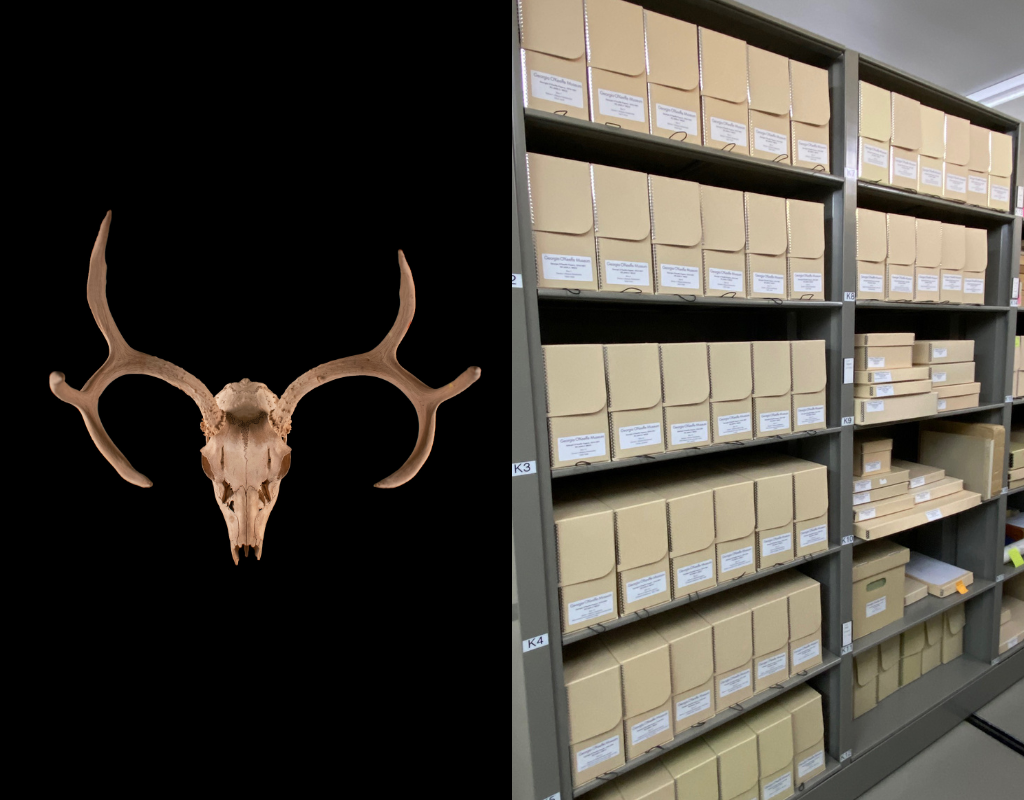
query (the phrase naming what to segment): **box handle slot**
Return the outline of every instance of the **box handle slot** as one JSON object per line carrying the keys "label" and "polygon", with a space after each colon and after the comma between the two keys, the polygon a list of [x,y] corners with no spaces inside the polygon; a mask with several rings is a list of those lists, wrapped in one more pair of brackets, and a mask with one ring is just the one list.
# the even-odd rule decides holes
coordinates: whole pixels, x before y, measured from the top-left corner
{"label": "box handle slot", "polygon": [[867,591],[870,592],[875,591],[882,588],[887,584],[887,578],[883,578],[867,585]]}

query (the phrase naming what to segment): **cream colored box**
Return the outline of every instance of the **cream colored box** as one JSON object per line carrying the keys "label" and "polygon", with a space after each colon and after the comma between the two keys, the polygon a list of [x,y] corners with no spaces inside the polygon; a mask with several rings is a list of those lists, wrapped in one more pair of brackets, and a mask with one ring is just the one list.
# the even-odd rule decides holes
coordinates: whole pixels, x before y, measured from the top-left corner
{"label": "cream colored box", "polygon": [[617,292],[630,291],[651,295],[654,291],[651,267],[652,245],[651,241],[650,202],[648,178],[647,174],[593,164],[592,169],[600,289]]}
{"label": "cream colored box", "polygon": [[785,199],[744,192],[748,291],[749,297],[784,299],[788,298],[787,285],[787,226],[786,203]]}
{"label": "cream colored box", "polygon": [[874,647],[854,657],[853,713],[856,720],[872,710],[877,706],[878,690],[879,655],[878,647]]}
{"label": "cream colored box", "polygon": [[879,645],[878,703],[881,702],[899,690],[900,666],[900,637],[894,637]]}
{"label": "cream colored box", "polygon": [[585,54],[584,10],[582,0],[520,0],[520,36],[524,65],[524,107],[584,120],[590,119],[589,112]]}
{"label": "cream colored box", "polygon": [[786,203],[789,236],[788,249],[789,299],[815,301],[825,299],[824,273],[825,267],[824,206],[819,203],[788,199]]}
{"label": "cream colored box", "polygon": [[686,475],[659,473],[644,480],[644,487],[667,503],[669,548],[672,570],[673,597],[680,598],[717,585],[715,566],[715,528],[714,489],[696,478]]}
{"label": "cream colored box", "polygon": [[701,186],[701,210],[703,234],[704,290],[706,296],[723,297],[748,297],[748,290],[745,279],[746,265],[745,253],[746,233],[744,214],[744,196],[742,192],[710,186]]}
{"label": "cream colored box", "polygon": [[600,638],[593,638],[580,643],[566,653],[563,666],[568,706],[568,722],[573,781],[574,785],[581,785],[624,764],[622,678],[620,665]]}
{"label": "cream colored box", "polygon": [[665,452],[663,426],[661,373],[658,344],[617,344],[604,346],[609,414],[612,440],[611,445],[612,461]]}
{"label": "cream colored box", "polygon": [[826,343],[822,339],[790,342],[792,380],[793,432],[799,432],[814,430],[824,430],[827,426],[827,386]]}
{"label": "cream colored box", "polygon": [[968,171],[966,167],[948,162],[943,162],[944,175],[943,198],[951,201],[967,203]]}
{"label": "cream colored box", "polygon": [[648,67],[647,73],[650,116],[650,131],[654,136],[701,145],[698,47],[696,26],[686,21],[644,10]]}
{"label": "cream colored box", "polygon": [[617,565],[619,585],[620,614],[625,615],[668,602],[671,598],[671,588],[669,582],[669,548],[666,501],[644,488],[616,487],[608,486],[600,493],[600,501],[613,511],[616,540]]}
{"label": "cream colored box", "polygon": [[618,603],[614,516],[612,510],[595,498],[580,498],[566,501],[555,500],[553,507],[559,578],[559,593],[563,634],[584,629],[592,625],[618,618]]}
{"label": "cream colored box", "polygon": [[751,342],[753,369],[753,400],[755,437],[786,435],[793,432],[792,399],[791,395],[792,379],[790,367],[790,342],[786,341]]}
{"label": "cream colored box", "polygon": [[749,141],[750,155],[760,159],[787,164],[791,164],[790,137],[790,92],[789,61],[786,57],[748,45],[747,52],[749,79]]}
{"label": "cream colored box", "polygon": [[912,266],[906,265],[886,264],[886,300],[893,302],[912,302],[914,298],[915,270]]}
{"label": "cream colored box", "polygon": [[854,550],[853,559],[853,639],[859,639],[883,628],[887,625],[903,618],[904,606],[904,568],[910,557],[910,550],[887,540],[862,545]]}
{"label": "cream colored box", "polygon": [[753,389],[751,343],[710,343],[708,347],[711,381],[712,438],[715,443],[748,440],[753,439],[752,414],[752,395]]}
{"label": "cream colored box", "polygon": [[684,607],[651,617],[650,624],[668,642],[670,654],[674,728],[676,734],[710,718],[714,713],[713,691],[714,657],[711,625],[690,608]]}
{"label": "cream colored box", "polygon": [[746,42],[702,27],[698,31],[699,44],[703,142],[707,146],[749,155],[748,116],[748,82]]}
{"label": "cream colored box", "polygon": [[892,133],[891,92],[861,81],[860,86],[859,125],[859,177],[863,180],[883,184],[888,184],[890,158],[889,149]]}
{"label": "cream colored box", "polygon": [[920,152],[920,175],[918,191],[923,194],[941,197],[943,182],[943,161],[945,154],[945,116],[942,111],[921,105],[921,128],[922,132]]}
{"label": "cream colored box", "polygon": [[667,439],[667,448],[669,452],[710,445],[710,378],[708,362],[708,348],[706,343],[659,344],[662,373],[662,400],[664,411],[664,427]]}
{"label": "cream colored box", "polygon": [[704,295],[703,280],[703,264],[701,248],[703,235],[700,210],[700,186],[696,183],[651,175],[649,179],[652,219],[651,229],[654,248],[654,290],[656,294],[671,294],[689,296],[700,296]]}
{"label": "cream colored box", "polygon": [[649,119],[647,101],[647,68],[643,8],[622,0],[585,0],[585,14],[591,121],[641,133],[649,133]]}
{"label": "cream colored box", "polygon": [[829,145],[830,141],[830,108],[828,71],[792,59],[789,63],[790,71],[792,131],[792,156],[794,165],[826,173],[830,172]]}
{"label": "cream colored box", "polygon": [[941,271],[937,268],[926,268],[918,266],[914,268],[915,282],[914,302],[940,302],[942,298],[941,289]]}
{"label": "cream colored box", "polygon": [[689,800],[719,800],[718,756],[701,738],[666,753],[658,759],[676,780],[677,797]]}
{"label": "cream colored box", "polygon": [[894,92],[891,96],[892,106],[892,124],[890,184],[917,192],[919,180],[919,158],[922,135],[921,103],[917,101]]}
{"label": "cream colored box", "polygon": [[703,738],[705,742],[717,756],[718,762],[719,785],[721,800],[748,800],[759,797],[759,777],[757,743],[757,737],[745,724],[720,727]]}
{"label": "cream colored box", "polygon": [[548,428],[552,469],[574,466],[581,463],[600,463],[609,461],[609,436],[604,358],[602,345],[545,345],[543,349],[546,385]]}

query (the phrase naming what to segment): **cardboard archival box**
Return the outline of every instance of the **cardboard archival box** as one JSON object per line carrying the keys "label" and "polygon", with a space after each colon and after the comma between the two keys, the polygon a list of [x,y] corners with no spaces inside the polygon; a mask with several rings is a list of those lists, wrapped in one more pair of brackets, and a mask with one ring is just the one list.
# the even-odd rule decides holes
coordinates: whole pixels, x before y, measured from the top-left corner
{"label": "cardboard archival box", "polygon": [[743,476],[724,472],[707,473],[701,480],[714,490],[717,559],[716,565],[718,583],[756,572],[756,533],[753,482]]}
{"label": "cardboard archival box", "polygon": [[966,624],[966,615],[965,606],[961,604],[944,613],[943,617],[942,660],[942,664],[947,664],[963,655],[963,630]]}
{"label": "cardboard archival box", "polygon": [[655,760],[621,776],[617,777],[613,785],[619,794],[615,800],[662,800],[676,800],[676,786],[674,778],[660,760]]}
{"label": "cardboard archival box", "polygon": [[778,473],[793,473],[793,508],[794,518],[799,521],[814,520],[826,513],[828,509],[828,485],[827,466],[789,456],[775,453],[756,453],[751,457],[758,468],[769,469]]}
{"label": "cardboard archival box", "polygon": [[788,596],[791,671],[794,675],[823,663],[822,644],[821,588],[818,582],[796,571],[792,571],[783,575],[780,582]]}
{"label": "cardboard archival box", "polygon": [[701,185],[701,212],[703,235],[704,288],[706,296],[723,297],[747,297],[745,246],[746,234],[744,215],[744,196],[742,192]]}
{"label": "cardboard archival box", "polygon": [[915,219],[916,239],[916,265],[920,267],[937,268],[942,266],[942,237],[943,223],[931,220]]}
{"label": "cardboard archival box", "polygon": [[884,263],[876,263],[857,261],[857,276],[858,298],[864,300],[885,300],[885,288],[886,272]]}
{"label": "cardboard archival box", "polygon": [[710,379],[708,363],[708,349],[706,343],[659,344],[662,371],[664,420],[668,452],[710,445],[711,441],[710,422]]}
{"label": "cardboard archival box", "polygon": [[827,377],[826,356],[826,343],[822,339],[790,342],[793,387],[792,392],[793,422],[793,432],[799,432],[814,430],[823,430],[827,427],[826,406]]}
{"label": "cardboard archival box", "polygon": [[987,172],[978,172],[970,170],[968,173],[968,203],[976,206],[987,207],[989,194],[989,177]]}
{"label": "cardboard archival box", "polygon": [[929,368],[930,377],[936,390],[947,386],[969,384],[975,383],[975,363],[971,361],[958,363],[946,364],[939,366],[933,366]]}
{"label": "cardboard archival box", "polygon": [[853,561],[853,639],[860,639],[904,617],[904,565],[909,561],[910,551],[906,548],[890,542],[879,542],[864,545],[854,550]]}
{"label": "cardboard archival box", "polygon": [[964,273],[959,270],[953,270],[939,269],[940,281],[940,302],[947,303],[963,303],[964,299],[963,289],[964,283]]}
{"label": "cardboard archival box", "polygon": [[989,134],[991,138],[991,162],[990,171],[991,175],[1006,178],[1012,177],[1013,155],[1013,141],[1010,135],[993,131]]}
{"label": "cardboard archival box", "polygon": [[854,522],[863,522],[908,510],[914,506],[913,496],[904,494],[884,500],[854,506]]}
{"label": "cardboard archival box", "polygon": [[894,469],[904,470],[908,472],[910,485],[909,489],[915,491],[919,490],[923,487],[941,480],[945,477],[945,469],[894,459],[893,464]]}
{"label": "cardboard archival box", "polygon": [[825,243],[824,234],[824,204],[788,199],[786,203],[789,236],[788,250],[789,298],[797,300],[824,300]]}
{"label": "cardboard archival box", "polygon": [[644,10],[647,43],[650,131],[654,136],[701,145],[698,48],[696,25],[646,10]]}
{"label": "cardboard archival box", "polygon": [[604,357],[601,345],[547,345],[542,348],[545,368],[548,426],[552,469],[574,466],[580,462],[595,463],[610,461],[608,420]]}
{"label": "cardboard archival box", "polygon": [[868,522],[859,522],[854,524],[854,533],[857,538],[869,541],[882,538],[930,523],[961,512],[981,504],[981,496],[972,492],[963,491],[945,497],[914,505],[912,509]]}
{"label": "cardboard archival box", "polygon": [[859,93],[859,177],[864,180],[881,184],[887,184],[889,180],[889,148],[892,135],[891,92],[861,81]]}
{"label": "cardboard archival box", "polygon": [[[897,485],[907,483],[910,479],[910,471],[903,467],[896,468],[894,460],[894,468],[888,473],[868,477],[868,476],[856,479],[853,484],[853,492],[858,493],[872,493],[876,490],[887,489]],[[868,502],[887,498],[882,496],[874,496],[864,499],[860,502]],[[906,492],[908,487],[904,486],[897,494]],[[895,496],[890,493],[889,497]]]}
{"label": "cardboard archival box", "polygon": [[740,476],[753,481],[756,525],[756,529],[768,531],[786,526],[794,520],[794,482],[792,469],[781,466],[764,465],[756,463],[744,464],[740,463],[729,470]]}
{"label": "cardboard archival box", "polygon": [[947,114],[945,118],[946,126],[946,138],[945,161],[954,164],[965,167],[969,165],[971,154],[970,124],[968,120]]}
{"label": "cardboard archival box", "polygon": [[956,398],[970,395],[971,396],[976,396],[981,394],[981,383],[968,383],[970,384],[947,385],[940,385],[936,390],[941,402],[943,399]]}
{"label": "cardboard archival box", "polygon": [[967,228],[965,232],[965,256],[963,298],[965,303],[980,305],[985,303],[985,282],[988,263],[988,235],[986,230]]}
{"label": "cardboard archival box", "polygon": [[714,660],[712,630],[710,624],[689,608],[685,607],[651,617],[650,623],[668,643],[670,651],[671,681],[673,697],[672,712],[674,731],[677,735],[699,723],[711,718],[715,713],[713,677],[714,673]]}
{"label": "cardboard archival box", "polygon": [[699,30],[699,46],[703,141],[705,146],[728,150],[749,155],[748,116],[748,83],[746,42],[702,27]]}
{"label": "cardboard archival box", "polygon": [[703,268],[701,245],[703,236],[700,212],[700,186],[695,183],[651,175],[649,181],[652,216],[651,230],[654,247],[654,293],[703,296]]}
{"label": "cardboard archival box", "polygon": [[988,129],[970,124],[969,128],[970,146],[970,157],[967,165],[969,170],[987,175],[991,168],[991,133]]}
{"label": "cardboard archival box", "polygon": [[967,242],[965,226],[942,223],[941,250],[941,267],[948,269],[964,270],[967,264]]}
{"label": "cardboard archival box", "polygon": [[943,160],[945,152],[945,116],[942,111],[921,105],[921,128],[922,132],[920,152],[920,178],[918,188],[919,193],[942,197]]}
{"label": "cardboard archival box", "polygon": [[647,99],[646,54],[643,9],[622,0],[585,0],[586,32],[591,121],[643,133],[649,133]]}
{"label": "cardboard archival box", "polygon": [[857,485],[863,485],[863,481],[855,481],[855,493],[853,499],[853,505],[856,511],[860,506],[896,498],[908,494],[909,484],[905,478],[901,483],[893,483],[874,489],[858,492],[856,490]]}
{"label": "cardboard archival box", "polygon": [[791,713],[794,738],[794,765],[795,779],[800,785],[825,771],[824,736],[823,718],[821,696],[807,685],[801,685],[789,691],[776,701]]}
{"label": "cardboard archival box", "polygon": [[790,342],[786,341],[751,342],[753,373],[753,406],[756,437],[784,435],[793,432],[791,399],[792,376],[790,366]]}
{"label": "cardboard archival box", "polygon": [[970,362],[974,360],[974,340],[917,340],[913,347],[913,356],[914,364],[919,366],[952,363]]}
{"label": "cardboard archival box", "polygon": [[717,585],[715,565],[716,554],[715,547],[714,498],[713,489],[696,479],[663,475],[646,483],[649,491],[666,501],[668,517],[669,554],[671,561],[673,597],[679,598]]}
{"label": "cardboard archival box", "polygon": [[789,61],[786,57],[748,45],[747,52],[749,79],[749,142],[750,154],[756,158],[790,165],[790,94]]}
{"label": "cardboard archival box", "polygon": [[941,302],[941,272],[938,268],[933,269],[920,267],[914,267],[915,281],[914,302]]}
{"label": "cardboard archival box", "polygon": [[855,477],[869,476],[876,473],[886,473],[891,471],[891,449],[868,452],[863,451],[855,453],[853,473]]}
{"label": "cardboard archival box", "polygon": [[922,138],[922,122],[920,102],[894,92],[891,94],[892,116],[891,162],[890,183],[894,186],[917,191],[919,179],[919,157]]}
{"label": "cardboard archival box", "polygon": [[786,800],[794,796],[793,763],[790,763],[776,773],[760,778],[759,785],[761,797],[776,800]]}
{"label": "cardboard archival box", "polygon": [[900,664],[900,637],[895,637],[879,645],[879,657],[878,690],[877,701],[881,702],[899,690]]}
{"label": "cardboard archival box", "polygon": [[694,800],[720,800],[718,778],[718,756],[702,739],[697,739],[662,755],[659,760],[674,778],[676,782],[678,796]]}
{"label": "cardboard archival box", "polygon": [[753,696],[752,664],[753,654],[753,620],[751,611],[727,595],[717,595],[696,602],[692,606],[693,610],[712,626],[715,669],[715,701],[717,710],[723,710],[729,706]]}
{"label": "cardboard archival box", "polygon": [[619,291],[633,290],[645,294],[653,294],[653,281],[651,267],[651,236],[649,184],[647,174],[596,165],[592,165],[599,272],[599,284],[602,290]]}
{"label": "cardboard archival box", "polygon": [[741,722],[735,724],[724,726],[706,735],[703,740],[717,756],[720,794],[722,800],[746,800],[757,795],[759,772],[756,734]]}
{"label": "cardboard archival box", "polygon": [[612,460],[621,460],[638,456],[665,452],[663,425],[660,353],[658,344],[617,344],[604,346]]}
{"label": "cardboard archival box", "polygon": [[940,412],[945,411],[964,410],[965,409],[976,408],[980,406],[980,392],[961,396],[952,396],[947,399],[938,399],[938,409]]}
{"label": "cardboard archival box", "polygon": [[793,723],[791,713],[783,706],[776,704],[767,704],[747,712],[741,720],[757,737],[759,773],[763,778],[774,775],[792,765],[794,756],[793,741]]}
{"label": "cardboard archival box", "polygon": [[853,447],[855,455],[869,455],[890,452],[893,450],[894,440],[887,438],[878,439],[865,436],[856,436]]}
{"label": "cardboard archival box", "polygon": [[872,346],[870,347],[855,347],[855,369],[863,371],[905,369],[913,366],[913,356],[914,350],[913,346]]}
{"label": "cardboard archival box", "polygon": [[912,333],[889,333],[885,334],[873,333],[867,334],[856,334],[854,343],[856,347],[887,347],[912,346],[916,336]]}
{"label": "cardboard archival box", "polygon": [[879,660],[879,650],[876,646],[869,650],[854,657],[854,683],[853,687],[854,719],[858,718],[877,707]]}
{"label": "cardboard archival box", "polygon": [[666,501],[643,488],[634,489],[626,488],[613,489],[609,487],[600,496],[600,501],[613,510],[616,535],[616,548],[618,559],[620,614],[625,615],[666,602],[671,599],[671,589],[668,578],[669,560]]}
{"label": "cardboard archival box", "polygon": [[744,193],[744,202],[746,225],[746,256],[748,293],[749,297],[787,299],[787,273],[786,203],[784,199],[749,193]]}
{"label": "cardboard archival box", "polygon": [[564,669],[568,706],[570,750],[573,762],[573,785],[580,785],[624,764],[622,677],[620,665],[600,638],[593,638],[580,643],[565,654]]}
{"label": "cardboard archival box", "polygon": [[671,694],[671,669],[668,642],[645,620],[637,620],[635,624],[604,633],[602,637],[609,651],[621,666],[625,744],[627,761],[635,758],[657,745],[665,743],[674,737],[670,708]]}
{"label": "cardboard archival box", "polygon": [[[966,588],[974,584],[974,576],[972,572],[960,568],[917,553],[913,553],[906,567],[906,575],[925,584],[930,595],[943,599],[958,593],[960,585]],[[922,650],[924,638],[922,629]]]}
{"label": "cardboard archival box", "polygon": [[[925,647],[926,641],[925,624],[921,623],[910,628],[901,634],[899,638],[900,646],[900,657],[905,657],[921,653]],[[911,558],[913,561],[913,555],[917,554],[912,554]]]}
{"label": "cardboard archival box", "polygon": [[881,384],[859,385],[855,386],[855,397],[862,398],[883,398],[926,393],[932,391],[932,384],[930,380],[924,380],[887,384]]}
{"label": "cardboard archival box", "polygon": [[967,202],[968,169],[964,166],[958,165],[946,161],[943,165],[944,178],[943,185],[943,198],[955,202]]}
{"label": "cardboard archival box", "polygon": [[919,193],[936,197],[942,197],[943,175],[943,159],[929,157],[922,154],[919,158],[919,180],[917,189]]}
{"label": "cardboard archival box", "polygon": [[914,290],[915,268],[911,266],[886,263],[886,300],[894,302],[901,301],[910,302],[914,301]]}
{"label": "cardboard archival box", "polygon": [[613,513],[606,505],[593,498],[582,498],[566,502],[555,502],[553,511],[558,558],[560,607],[563,633],[584,629],[593,624],[615,619],[618,615],[615,537]]}
{"label": "cardboard archival box", "polygon": [[930,370],[926,367],[910,367],[912,368],[863,371],[856,371],[854,385],[885,384],[931,380]]}
{"label": "cardboard archival box", "polygon": [[988,205],[989,208],[1009,213],[1011,211],[1010,204],[1010,179],[993,175],[989,176],[990,191]]}
{"label": "cardboard archival box", "polygon": [[857,208],[857,260],[872,263],[884,263],[887,259],[888,250],[886,213]]}
{"label": "cardboard archival box", "polygon": [[901,658],[900,663],[899,675],[900,679],[900,689],[917,680],[922,676],[923,662],[922,653]]}
{"label": "cardboard archival box", "polygon": [[772,586],[745,586],[737,588],[734,599],[743,599],[749,606],[752,617],[753,643],[753,671],[754,693],[760,693],[790,678],[788,597],[777,584]]}
{"label": "cardboard archival box", "polygon": [[757,571],[768,569],[795,560],[794,531],[794,526],[791,522],[776,529],[757,530]]}
{"label": "cardboard archival box", "polygon": [[858,424],[874,424],[931,416],[937,413],[937,395],[933,392],[923,394],[883,399],[855,399],[855,416]]}
{"label": "cardboard archival box", "polygon": [[589,120],[583,3],[578,0],[520,0],[520,32],[524,65],[524,105],[528,108],[551,112],[578,119]]}
{"label": "cardboard archival box", "polygon": [[1005,624],[1000,627],[999,643],[999,656],[1018,646],[1024,639],[1024,623],[1012,621],[1009,623]]}
{"label": "cardboard archival box", "polygon": [[790,68],[793,165],[826,173],[830,173],[829,145],[830,139],[830,104],[828,70],[791,60]]}
{"label": "cardboard archival box", "polygon": [[1002,425],[984,424],[974,424],[951,421],[931,421],[925,426],[928,430],[939,431],[981,438],[992,442],[993,448],[991,491],[992,495],[999,494],[1003,484],[1002,468],[1006,446],[1005,441],[1005,429]]}
{"label": "cardboard archival box", "polygon": [[566,288],[597,291],[598,287],[598,273],[596,265],[596,246],[590,164],[531,153],[528,157],[529,186],[539,288]]}
{"label": "cardboard archival box", "polygon": [[924,584],[910,577],[905,577],[905,589],[904,606],[907,607],[928,597],[928,587]]}
{"label": "cardboard archival box", "polygon": [[1000,476],[996,483],[996,493],[1001,487],[1002,458],[996,461],[993,439],[934,429],[920,431],[919,440],[920,458],[945,469],[948,475],[955,474],[963,480],[964,488],[968,491],[981,493],[983,499],[989,499],[993,494],[993,477],[995,470],[999,468]]}
{"label": "cardboard archival box", "polygon": [[753,439],[752,416],[753,409],[752,404],[753,381],[752,374],[752,355],[750,343],[716,343],[708,344],[711,386],[712,440],[717,443]]}
{"label": "cardboard archival box", "polygon": [[935,482],[910,492],[916,506],[933,500],[938,499],[962,492],[964,489],[962,480],[955,478],[943,478]]}
{"label": "cardboard archival box", "polygon": [[800,558],[815,553],[824,551],[829,548],[828,531],[828,514],[826,513],[817,518],[797,521],[795,537],[796,556]]}

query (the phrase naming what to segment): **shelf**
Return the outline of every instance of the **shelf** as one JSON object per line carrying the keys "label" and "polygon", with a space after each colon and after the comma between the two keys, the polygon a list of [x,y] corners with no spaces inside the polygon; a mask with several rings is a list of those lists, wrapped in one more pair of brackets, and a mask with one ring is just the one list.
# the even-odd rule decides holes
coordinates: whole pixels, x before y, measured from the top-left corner
{"label": "shelf", "polygon": [[729,308],[748,310],[752,308],[818,309],[827,308],[842,308],[842,302],[821,301],[779,301],[767,299],[745,299],[702,297],[691,295],[656,295],[632,293],[583,291],[563,289],[538,289],[538,297],[544,300],[555,300],[576,303],[598,302],[611,303],[689,306],[699,306]]}
{"label": "shelf", "polygon": [[894,302],[871,300],[858,300],[856,304],[858,309],[869,310],[914,311],[935,311],[987,313],[1004,313],[1009,311],[1010,307],[941,303],[924,303]]}
{"label": "shelf", "polygon": [[630,459],[622,461],[598,463],[551,470],[552,479],[561,478],[634,466],[671,461],[709,454],[732,452],[775,443],[786,443],[819,436],[841,433],[842,428],[829,428],[821,430],[805,432],[744,442],[727,443]]}
{"label": "shelf", "polygon": [[619,768],[581,786],[574,790],[573,797],[579,797],[611,780],[631,771],[658,758],[663,754],[694,740],[760,706],[838,665],[842,659],[823,649],[823,663],[792,678],[767,691],[756,695],[752,698],[726,710],[680,734],[666,744],[659,746]]}
{"label": "shelf", "polygon": [[955,223],[985,224],[993,228],[1012,222],[1014,218],[1011,214],[958,203],[926,195],[918,194],[892,187],[876,185],[866,181],[858,181],[858,207],[925,218],[932,218]]}
{"label": "shelf", "polygon": [[853,750],[854,760],[888,739],[932,709],[940,705],[988,670],[990,666],[966,654],[957,659],[933,670],[884,700],[874,709],[853,722]]}
{"label": "shelf", "polygon": [[1024,491],[1024,487],[1018,487],[1020,488],[1008,490],[1007,496],[1013,496],[1018,494]]}
{"label": "shelf", "polygon": [[[944,516],[943,519],[950,519],[979,507],[998,502],[1003,495],[999,493],[988,499],[982,501],[977,505],[951,515]],[[855,547],[874,542],[880,541],[880,539],[866,540],[854,536],[854,545]],[[891,535],[896,536],[905,533],[908,531],[915,530],[931,523],[926,522],[919,525]],[[884,538],[892,538],[890,537],[881,537]],[[858,508],[855,505],[854,509]]]}
{"label": "shelf", "polygon": [[1002,582],[1007,581],[1024,574],[1024,567],[1016,568],[1011,565],[1003,564],[999,566],[999,573],[1002,577]]}
{"label": "shelf", "polygon": [[1016,406],[1020,405],[1024,405],[1024,398],[1015,398],[1012,405]]}
{"label": "shelf", "polygon": [[696,601],[787,570],[841,551],[841,546],[831,546],[829,549],[749,575],[741,577],[712,588],[676,599],[672,601],[622,617],[618,619],[582,630],[563,635],[562,640],[563,647],[617,628],[684,606]]}
{"label": "shelf", "polygon": [[857,425],[855,429],[860,430],[888,427],[910,423],[915,423],[924,421],[951,418],[974,413],[1001,410],[1005,407],[1005,403],[992,404],[982,405],[978,407],[940,413],[932,416],[914,418],[864,425]]}
{"label": "shelf", "polygon": [[898,635],[903,632],[940,614],[981,595],[995,586],[994,582],[976,578],[974,583],[970,586],[966,595],[957,594],[950,598],[940,599],[930,595],[925,599],[913,604],[905,609],[903,618],[894,622],[878,631],[853,641],[853,655],[857,655]]}

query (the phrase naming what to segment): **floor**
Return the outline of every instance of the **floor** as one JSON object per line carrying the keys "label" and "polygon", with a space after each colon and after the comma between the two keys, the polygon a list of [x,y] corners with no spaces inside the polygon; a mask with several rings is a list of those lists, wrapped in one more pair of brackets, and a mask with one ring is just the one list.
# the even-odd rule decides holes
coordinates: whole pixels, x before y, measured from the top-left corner
{"label": "floor", "polygon": [[[969,722],[964,722],[928,749],[860,798],[860,800],[973,800],[1021,797],[1024,792],[1024,757],[1006,745]],[[1024,681],[1014,686],[975,715],[982,725],[1000,731],[1020,743],[1024,743]],[[1024,744],[1018,744],[1018,749],[1024,749]]]}

